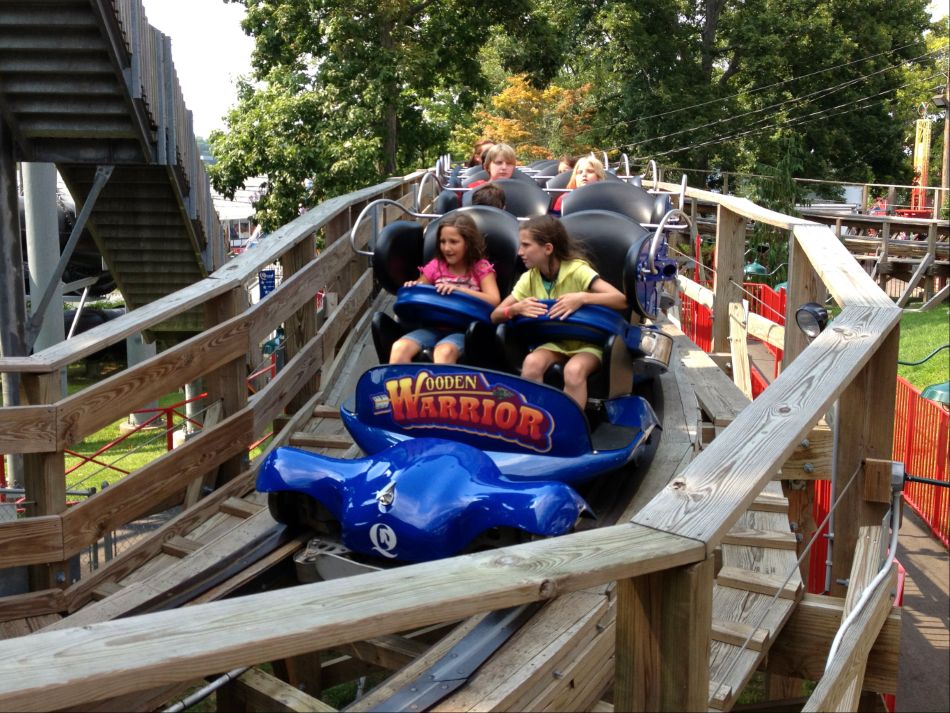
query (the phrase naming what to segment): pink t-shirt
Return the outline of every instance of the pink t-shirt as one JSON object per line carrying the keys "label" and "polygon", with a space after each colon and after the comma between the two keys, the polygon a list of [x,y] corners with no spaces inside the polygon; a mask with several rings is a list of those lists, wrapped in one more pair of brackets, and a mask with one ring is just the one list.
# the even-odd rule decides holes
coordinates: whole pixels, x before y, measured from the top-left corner
{"label": "pink t-shirt", "polygon": [[449,266],[439,258],[435,258],[419,269],[429,284],[436,285],[441,283],[452,284],[478,291],[482,291],[480,285],[486,275],[494,273],[494,268],[487,260],[481,259],[475,263],[465,275],[460,276],[451,272]]}

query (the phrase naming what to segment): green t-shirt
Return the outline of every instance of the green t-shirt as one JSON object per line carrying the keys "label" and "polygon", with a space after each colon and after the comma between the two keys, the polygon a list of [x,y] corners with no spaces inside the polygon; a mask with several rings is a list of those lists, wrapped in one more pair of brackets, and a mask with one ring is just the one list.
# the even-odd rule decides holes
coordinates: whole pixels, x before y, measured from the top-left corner
{"label": "green t-shirt", "polygon": [[[577,259],[561,262],[556,278],[549,289],[545,284],[540,272],[536,267],[522,274],[512,290],[512,295],[519,301],[531,296],[541,299],[555,299],[569,293],[588,291],[593,281],[599,277],[596,271],[585,261]],[[588,352],[602,360],[602,349],[590,343],[577,340],[563,340],[556,342],[550,342],[538,345],[534,348],[542,348],[559,353],[571,355],[581,352]]]}

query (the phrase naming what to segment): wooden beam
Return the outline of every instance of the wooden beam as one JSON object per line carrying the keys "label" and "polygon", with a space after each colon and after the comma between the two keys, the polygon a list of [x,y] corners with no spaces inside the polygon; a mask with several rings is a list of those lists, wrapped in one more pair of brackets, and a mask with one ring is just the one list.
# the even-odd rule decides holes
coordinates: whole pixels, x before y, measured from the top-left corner
{"label": "wooden beam", "polygon": [[856,307],[844,309],[835,322],[835,329],[826,329],[768,389],[738,415],[733,423],[685,468],[677,477],[632,519],[636,523],[704,541],[710,553],[791,454],[852,378],[862,370],[900,319],[900,310]]}
{"label": "wooden beam", "polygon": [[752,650],[761,651],[768,649],[770,642],[769,629],[757,628],[751,625],[739,622],[718,620],[712,620],[712,640],[738,646],[745,645]]}
{"label": "wooden beam", "polygon": [[290,684],[257,668],[252,668],[218,691],[218,710],[240,710],[249,713],[279,712],[283,713],[328,712],[337,711],[333,707],[299,690]]}
{"label": "wooden beam", "polygon": [[[770,647],[765,671],[817,681],[823,674],[828,652],[843,618],[844,598],[806,594]],[[901,634],[901,609],[895,608],[886,618],[879,635],[875,641],[869,654],[865,674],[864,689],[880,693],[893,693],[897,692]]]}
{"label": "wooden beam", "polygon": [[780,598],[794,600],[799,599],[802,591],[800,582],[792,581],[785,583],[785,577],[750,571],[736,567],[724,566],[717,575],[716,580],[718,586],[728,587],[773,596],[778,592]]}
{"label": "wooden beam", "polygon": [[66,559],[63,542],[63,524],[61,515],[52,515],[5,522],[0,523],[0,568],[54,562]]}
{"label": "wooden beam", "polygon": [[429,647],[423,643],[404,637],[389,635],[352,643],[350,647],[355,657],[367,663],[392,671],[397,671],[426,652]]}
{"label": "wooden beam", "polygon": [[798,308],[805,303],[814,302],[823,305],[827,291],[799,241],[790,236],[788,253],[789,257],[788,276],[788,283],[786,295],[785,336],[781,369],[786,369],[805,349],[809,343],[809,339],[797,326],[795,315]]}
{"label": "wooden beam", "polygon": [[[885,620],[891,612],[893,592],[896,585],[896,567],[892,565],[888,576],[875,587],[871,596],[843,637],[837,654],[827,667],[822,677],[805,706],[803,711],[849,711],[857,709],[857,701],[861,691],[869,652],[880,633]],[[849,601],[856,601],[864,587],[871,578],[868,572],[877,561],[879,542],[871,532],[871,528],[862,528],[861,549],[855,561],[854,577],[852,582],[855,586],[854,595],[845,600],[844,613],[845,617],[849,611]]]}
{"label": "wooden beam", "polygon": [[714,283],[713,322],[713,351],[726,353],[729,349],[729,303],[742,301],[741,287],[743,280],[746,217],[730,210],[721,203],[718,209],[716,247],[716,262]]}
{"label": "wooden beam", "polygon": [[[838,501],[835,517],[835,538],[832,553],[832,585],[830,593],[839,597],[846,592],[839,582],[849,578],[860,526],[879,525],[889,506],[885,503],[873,503],[864,499],[864,461],[868,458],[890,459],[892,451],[897,369],[900,332],[898,323],[872,358],[840,396],[838,407],[837,483],[834,487]],[[853,487],[845,491],[845,486],[856,472],[857,476]]]}
{"label": "wooden beam", "polygon": [[753,398],[751,382],[751,374],[748,351],[748,329],[747,331],[745,309],[741,303],[734,302],[729,305],[729,340],[733,374],[733,380],[750,402]]}
{"label": "wooden beam", "polygon": [[911,296],[914,290],[922,278],[933,261],[933,255],[927,254],[920,262],[913,274],[904,291],[895,304],[899,307],[905,307]]}
{"label": "wooden beam", "polygon": [[709,692],[709,649],[712,626],[712,601],[713,559],[709,559],[691,566],[654,573],[634,579],[620,580],[617,584],[617,606],[614,693],[614,705],[618,711],[706,711]]}
{"label": "wooden beam", "polygon": [[776,479],[787,480],[803,480],[807,481],[821,479],[830,480],[832,473],[832,459],[834,446],[832,429],[826,425],[818,425],[813,428],[799,446],[785,462],[782,466],[781,473],[776,475]]}
{"label": "wooden beam", "polygon": [[750,311],[747,317],[748,324],[747,324],[749,336],[756,338],[772,346],[780,349],[784,349],[785,343],[785,327],[776,323],[772,320]]}
{"label": "wooden beam", "polygon": [[[102,696],[104,690],[113,696],[129,693],[156,680],[171,683],[255,663],[298,654],[435,623],[456,620],[482,612],[548,598],[564,593],[694,562],[706,556],[702,544],[633,525],[618,525],[485,552],[314,584],[59,631],[52,631],[0,642],[0,707],[24,710],[80,705]],[[92,650],[109,650],[109,656],[89,656]],[[703,591],[712,596],[707,581]]]}
{"label": "wooden beam", "polygon": [[58,451],[57,428],[57,410],[55,405],[33,405],[29,406],[5,406],[0,413],[0,452],[7,454],[53,452]]}
{"label": "wooden beam", "polygon": [[[316,310],[312,302],[308,301],[298,309],[284,321],[285,339],[285,348],[288,361],[301,351],[317,333]],[[315,246],[312,236],[310,240],[306,240],[301,242],[281,257],[281,263],[286,278],[302,269],[315,258]],[[314,374],[308,380],[301,384],[297,393],[291,400],[287,407],[290,411],[295,412],[311,397],[319,390],[319,374]],[[314,292],[319,289],[318,285],[311,282],[310,289]]]}

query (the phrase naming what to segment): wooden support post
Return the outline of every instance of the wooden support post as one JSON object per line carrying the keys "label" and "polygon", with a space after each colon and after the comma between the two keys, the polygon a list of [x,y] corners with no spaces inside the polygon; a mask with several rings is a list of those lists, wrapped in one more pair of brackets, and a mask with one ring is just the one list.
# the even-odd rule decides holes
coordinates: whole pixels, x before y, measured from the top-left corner
{"label": "wooden support post", "polygon": [[[246,354],[236,359],[203,376],[203,381],[207,395],[206,406],[219,402],[221,410],[221,420],[226,419],[244,407],[248,402]],[[205,303],[205,325],[209,328],[225,321],[243,312],[246,307],[247,297],[243,288],[237,288]],[[241,454],[231,458],[219,466],[214,481],[217,487],[235,477],[248,466],[248,454]]]}
{"label": "wooden support post", "polygon": [[276,677],[297,689],[313,697],[319,697],[322,689],[322,665],[319,651],[279,660],[272,663],[274,673]]}
{"label": "wooden support post", "polygon": [[891,230],[891,224],[886,218],[885,220],[880,238],[881,242],[881,247],[877,267],[878,282],[881,289],[886,291],[886,285],[888,281],[891,270],[889,263],[889,245]]}
{"label": "wooden support post", "polygon": [[[898,349],[900,328],[898,324],[886,338],[880,348],[839,398],[837,413],[838,453],[835,489],[838,505],[835,514],[832,566],[832,584],[830,594],[843,597],[849,590],[838,582],[849,578],[860,526],[879,525],[889,505],[865,500],[865,476],[863,463],[866,458],[890,459],[892,450]],[[857,470],[856,482],[843,494],[843,489]]]}
{"label": "wooden support post", "polygon": [[702,562],[618,582],[614,695],[614,710],[621,711],[703,711],[708,710],[709,690],[709,656],[712,621],[712,587],[715,561],[710,557]]}
{"label": "wooden support post", "polygon": [[[929,224],[927,242],[927,250],[931,265],[935,264],[936,258],[937,223],[934,221]],[[923,302],[926,302],[933,297],[935,289],[934,269],[930,268],[926,274],[924,280],[924,297]]]}
{"label": "wooden support post", "polygon": [[810,302],[824,303],[827,292],[816,271],[794,236],[790,234],[789,245],[789,263],[786,316],[785,343],[781,365],[782,369],[787,368],[806,347],[809,341],[808,337],[797,327],[795,312],[803,304]]}
{"label": "wooden support post", "polygon": [[729,352],[729,303],[742,301],[742,292],[746,223],[746,218],[719,205],[717,217],[716,260],[714,284],[713,352]]}
{"label": "wooden support post", "polygon": [[[316,307],[314,301],[308,301],[284,322],[286,361],[292,360],[317,333]],[[315,246],[311,235],[281,257],[281,263],[285,280],[315,259]],[[306,382],[302,384],[300,390],[290,401],[286,410],[290,413],[296,412],[319,390],[320,384],[319,374],[315,374]],[[314,287],[314,294],[318,291]]]}
{"label": "wooden support post", "polygon": [[731,356],[733,381],[742,391],[745,396],[751,401],[753,397],[751,383],[751,375],[748,351],[746,317],[745,309],[741,303],[732,303],[729,307],[730,337],[729,335]]}
{"label": "wooden support post", "polygon": [[[24,454],[23,460],[26,515],[30,517],[60,514],[66,510],[65,461],[63,452]],[[45,374],[23,374],[21,383],[24,402],[31,405],[52,404],[61,398],[62,381],[59,370]],[[67,561],[32,566],[29,570],[30,589],[36,591],[54,588],[64,588],[70,584]]]}

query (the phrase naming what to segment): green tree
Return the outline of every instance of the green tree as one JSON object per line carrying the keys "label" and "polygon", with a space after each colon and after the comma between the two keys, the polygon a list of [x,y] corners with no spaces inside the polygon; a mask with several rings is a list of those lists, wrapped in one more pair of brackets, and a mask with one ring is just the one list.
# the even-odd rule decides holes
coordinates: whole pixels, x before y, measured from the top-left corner
{"label": "green tree", "polygon": [[[255,37],[253,76],[242,84],[238,104],[227,116],[228,132],[214,132],[209,139],[218,162],[210,171],[215,187],[224,194],[233,193],[249,175],[267,174],[268,188],[257,207],[262,224],[268,229],[293,216],[298,202],[307,203],[366,185],[374,180],[431,161],[444,149],[451,127],[463,119],[489,87],[477,58],[491,32],[516,36],[529,30],[536,41],[546,41],[545,20],[531,16],[531,0],[228,0],[246,5],[245,30]],[[533,63],[530,55],[509,51],[506,62]],[[309,195],[305,193],[302,181],[309,176],[315,181]]]}

